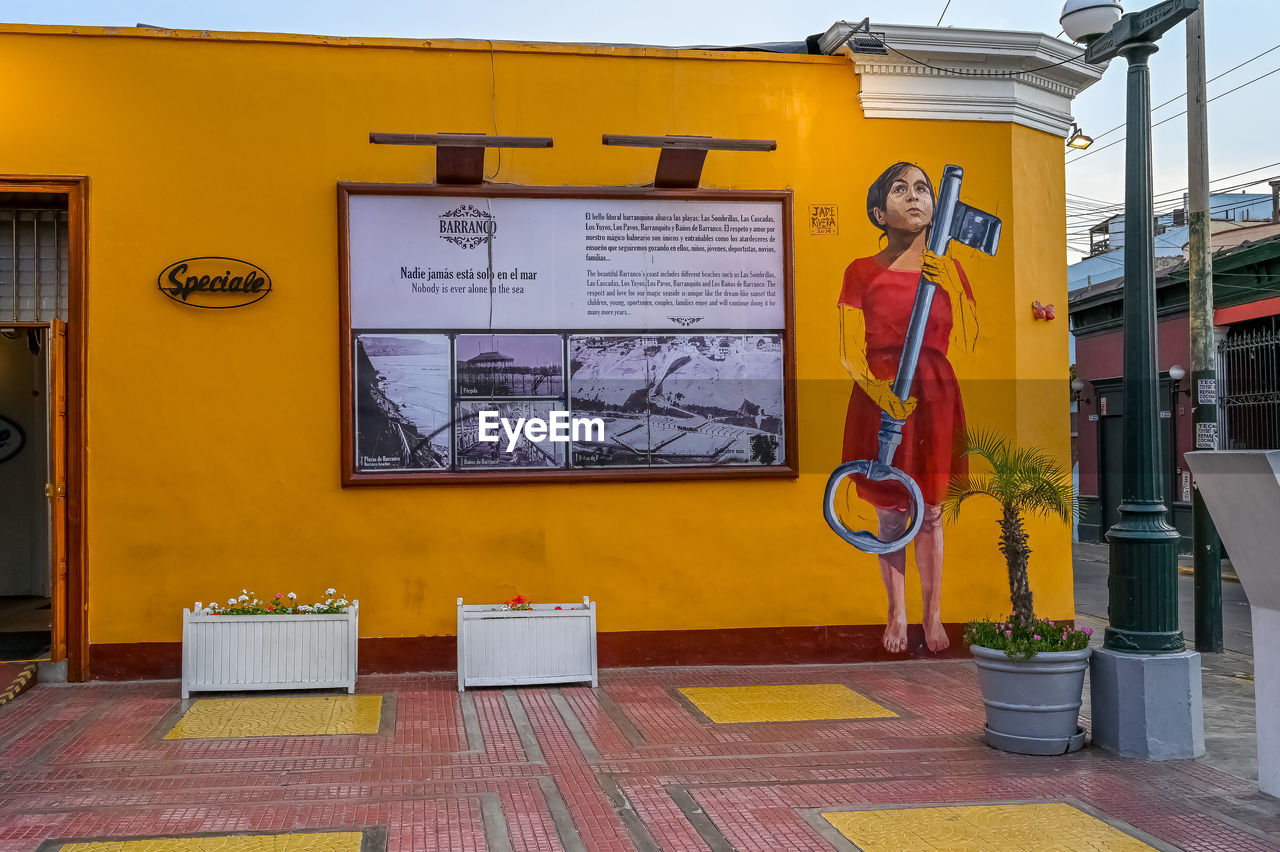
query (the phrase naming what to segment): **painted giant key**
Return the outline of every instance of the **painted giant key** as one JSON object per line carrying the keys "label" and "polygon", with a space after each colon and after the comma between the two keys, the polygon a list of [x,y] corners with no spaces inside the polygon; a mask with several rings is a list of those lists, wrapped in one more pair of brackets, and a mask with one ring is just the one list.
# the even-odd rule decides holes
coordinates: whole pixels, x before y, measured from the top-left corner
{"label": "painted giant key", "polygon": [[[902,430],[905,420],[896,420],[887,411],[881,413],[881,424],[878,435],[879,454],[877,459],[845,462],[833,471],[827,483],[824,498],[824,517],[831,528],[843,539],[863,552],[877,554],[891,553],[903,549],[919,532],[924,512],[924,501],[919,485],[906,473],[893,466],[894,455],[902,440]],[[838,486],[846,477],[859,474],[872,481],[896,481],[907,491],[909,506],[906,528],[899,538],[884,541],[868,530],[849,530],[837,515],[835,507]],[[994,256],[1002,225],[998,218],[961,202],[959,196],[964,170],[956,165],[947,165],[942,176],[928,240],[928,249],[936,255],[944,256],[952,240]],[[919,282],[892,391],[900,400],[909,398],[936,288],[922,273]]]}

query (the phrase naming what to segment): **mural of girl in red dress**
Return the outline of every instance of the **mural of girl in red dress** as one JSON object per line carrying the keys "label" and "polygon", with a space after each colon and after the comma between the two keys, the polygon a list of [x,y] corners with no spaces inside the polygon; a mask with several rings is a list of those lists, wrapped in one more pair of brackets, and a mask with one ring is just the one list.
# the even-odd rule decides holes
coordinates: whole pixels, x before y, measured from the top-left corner
{"label": "mural of girl in red dress", "polygon": [[[957,380],[948,357],[949,350],[971,352],[977,337],[976,303],[967,277],[956,260],[927,251],[926,246],[935,200],[934,186],[922,168],[903,161],[887,168],[867,191],[867,215],[882,234],[883,248],[875,255],[854,260],[845,271],[839,300],[841,360],[854,382],[844,428],[842,461],[877,458],[881,411],[905,422],[894,465],[917,481],[926,503],[921,527],[914,540],[915,561],[921,582],[925,644],[931,652],[944,651],[950,644],[941,620],[941,588],[944,548],[940,506],[951,477],[968,471],[964,454],[965,414]],[[921,273],[936,286],[910,398],[900,400],[892,390]],[[905,595],[906,549],[878,557],[888,600],[888,616],[882,644],[892,654],[908,650]],[[881,541],[897,538],[906,530],[908,502],[906,491],[894,482],[872,482],[857,474],[853,478],[859,498],[875,507]]]}

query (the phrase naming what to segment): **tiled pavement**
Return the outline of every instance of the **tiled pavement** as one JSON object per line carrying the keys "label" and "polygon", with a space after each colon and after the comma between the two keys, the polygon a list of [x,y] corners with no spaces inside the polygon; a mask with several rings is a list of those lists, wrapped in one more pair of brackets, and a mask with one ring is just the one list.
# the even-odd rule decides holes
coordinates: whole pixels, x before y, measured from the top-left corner
{"label": "tiled pavement", "polygon": [[382,697],[378,695],[296,695],[288,697],[246,697],[194,700],[178,721],[165,735],[165,739],[215,739],[220,738],[302,736],[379,733],[382,726]]}
{"label": "tiled pavement", "polygon": [[[837,666],[618,670],[601,672],[601,686],[457,691],[452,675],[362,677],[358,693],[382,696],[377,733],[165,739],[186,710],[174,682],[39,686],[0,710],[0,850],[53,850],[66,843],[130,838],[360,831],[363,850],[652,850],[858,849],[886,849],[900,831],[903,849],[1094,849],[1280,850],[1280,802],[1260,795],[1255,786],[1194,760],[1153,764],[1122,760],[1091,750],[1054,758],[1019,757],[991,750],[981,741],[982,713],[972,666],[966,662],[916,662]],[[876,719],[714,724],[681,689],[839,683],[883,709]],[[1008,827],[1019,821],[1060,839],[1052,847],[1018,844]],[[228,841],[173,849],[306,849],[306,842],[263,840],[245,848]],[[1019,810],[989,806],[1053,803],[1071,806]],[[129,852],[136,847],[114,844],[93,848]],[[937,810],[950,804],[984,808]]]}
{"label": "tiled pavement", "polygon": [[280,834],[206,836],[120,841],[102,841],[66,844],[61,847],[64,852],[363,852],[365,837],[362,832],[297,832]]}

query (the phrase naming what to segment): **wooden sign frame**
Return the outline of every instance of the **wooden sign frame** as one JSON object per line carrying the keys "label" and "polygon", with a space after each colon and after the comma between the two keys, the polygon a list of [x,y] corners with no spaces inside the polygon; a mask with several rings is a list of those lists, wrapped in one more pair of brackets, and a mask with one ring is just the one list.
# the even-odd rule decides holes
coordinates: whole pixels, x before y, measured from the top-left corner
{"label": "wooden sign frame", "polygon": [[[797,422],[795,347],[793,198],[791,191],[757,191],[607,187],[527,187],[480,185],[394,184],[340,182],[337,186],[339,313],[340,474],[342,486],[547,483],[545,482],[646,481],[714,479],[795,479],[799,472]],[[743,465],[557,469],[379,472],[357,471],[355,461],[355,425],[352,311],[350,284],[350,197],[358,195],[472,197],[528,199],[575,199],[755,202],[778,202],[782,212],[783,300],[784,464],[765,466]],[[542,330],[548,333],[563,333],[577,329]],[[520,330],[499,329],[494,333],[512,333]]]}

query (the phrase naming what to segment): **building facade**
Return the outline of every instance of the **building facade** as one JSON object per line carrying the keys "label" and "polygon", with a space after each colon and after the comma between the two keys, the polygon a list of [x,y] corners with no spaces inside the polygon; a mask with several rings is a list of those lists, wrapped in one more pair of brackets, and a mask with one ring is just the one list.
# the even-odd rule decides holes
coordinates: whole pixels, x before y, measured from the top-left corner
{"label": "building facade", "polygon": [[[853,384],[841,363],[841,282],[852,260],[877,255],[881,235],[867,206],[868,188],[895,162],[915,163],[936,187],[949,164],[965,167],[961,198],[976,211],[998,211],[1004,226],[994,257],[957,244],[953,250],[982,321],[970,351],[937,352],[953,369],[968,422],[1068,459],[1068,428],[1059,414],[1067,360],[1067,324],[1034,320],[1030,303],[1065,300],[1063,144],[1072,97],[1101,73],[1079,61],[1079,48],[1036,34],[885,26],[881,37],[928,64],[1003,72],[986,78],[942,74],[896,54],[821,53],[374,39],[122,29],[3,26],[0,41],[8,76],[0,205],[15,237],[0,283],[0,323],[19,339],[3,341],[15,422],[25,420],[27,473],[10,461],[0,471],[6,501],[23,504],[39,539],[6,552],[14,592],[50,599],[52,652],[73,679],[176,675],[182,608],[240,593],[315,595],[330,587],[360,602],[362,672],[452,668],[455,600],[598,601],[601,665],[870,659],[946,652],[944,639],[920,633],[930,605],[956,652],[961,623],[1009,610],[994,506],[967,505],[962,522],[946,525],[941,600],[925,601],[910,558],[904,606],[912,630],[906,652],[885,650],[886,594],[876,557],[852,549],[824,524],[823,488],[842,451],[846,422]],[[720,215],[714,205],[769,212],[764,232],[725,235],[774,240],[768,263],[759,251],[725,263],[589,248],[596,269],[766,276],[770,319],[734,324],[752,310],[750,292],[704,332],[698,307],[660,307],[656,290],[610,310],[633,311],[631,324],[570,319],[545,307],[587,285],[568,270],[584,256],[581,214],[595,215]],[[624,436],[557,456],[515,449],[492,470],[462,469],[464,391],[449,363],[482,351],[521,360],[520,379],[562,377],[570,400],[598,401],[611,419],[636,418],[692,447],[737,441],[750,452],[655,470],[660,441]],[[601,144],[608,134],[774,141],[775,151],[712,150],[691,187],[655,189],[655,150]],[[1032,582],[1040,615],[1072,618],[1070,532],[1062,523],[1031,520]],[[371,133],[451,133],[552,138],[552,148],[493,148],[484,153],[482,180],[465,183],[474,159],[438,159],[432,148],[371,144]],[[774,402],[692,396],[702,375],[731,363],[767,364]],[[611,349],[639,364],[639,397],[614,400],[582,376],[583,364],[603,364]],[[547,296],[524,310],[513,295],[488,313],[476,306],[516,283]],[[542,370],[535,339],[563,341],[563,372]],[[421,395],[429,368],[456,402],[437,409]],[[488,275],[488,285],[429,279],[442,270]],[[543,255],[555,257],[535,284],[516,267]],[[504,335],[501,345],[462,347],[460,337]],[[849,525],[876,515],[850,495]],[[619,333],[656,338],[656,346],[618,345]],[[630,468],[594,471],[627,450]],[[398,385],[393,360],[419,378]]]}
{"label": "building facade", "polygon": [[[1213,234],[1214,325],[1218,341],[1219,446],[1223,449],[1272,449],[1280,447],[1280,355],[1276,324],[1280,315],[1280,226],[1270,223]],[[1123,279],[1098,283],[1071,292],[1070,314],[1075,346],[1075,371],[1085,388],[1074,395],[1081,515],[1078,534],[1081,541],[1104,542],[1105,533],[1115,521],[1120,498],[1123,362]],[[1161,379],[1164,492],[1170,505],[1170,522],[1181,531],[1183,549],[1190,549],[1192,479],[1183,454],[1197,448],[1191,409],[1190,334],[1188,311],[1188,268],[1185,260],[1161,273],[1156,282],[1158,363]]]}
{"label": "building facade", "polygon": [[[1124,214],[1115,214],[1089,228],[1088,254],[1068,267],[1068,291],[1114,279],[1122,272],[1124,260]],[[1277,181],[1272,193],[1211,193],[1209,209],[1211,228],[1215,233],[1248,228],[1275,221],[1280,203],[1280,181]],[[1154,252],[1158,268],[1176,265],[1182,258],[1190,238],[1184,201],[1180,208],[1159,213],[1155,220]]]}

